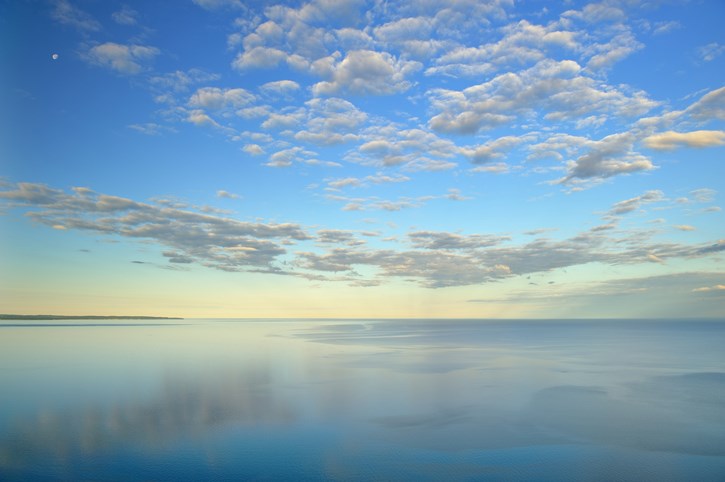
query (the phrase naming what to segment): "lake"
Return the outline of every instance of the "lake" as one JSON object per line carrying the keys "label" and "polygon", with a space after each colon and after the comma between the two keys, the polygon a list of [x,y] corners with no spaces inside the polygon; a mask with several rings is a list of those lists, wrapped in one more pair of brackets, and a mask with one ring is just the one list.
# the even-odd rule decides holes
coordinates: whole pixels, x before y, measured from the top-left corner
{"label": "lake", "polygon": [[597,321],[469,320],[189,320],[9,321],[0,322],[0,480],[600,480],[725,481],[725,321],[601,320]]}

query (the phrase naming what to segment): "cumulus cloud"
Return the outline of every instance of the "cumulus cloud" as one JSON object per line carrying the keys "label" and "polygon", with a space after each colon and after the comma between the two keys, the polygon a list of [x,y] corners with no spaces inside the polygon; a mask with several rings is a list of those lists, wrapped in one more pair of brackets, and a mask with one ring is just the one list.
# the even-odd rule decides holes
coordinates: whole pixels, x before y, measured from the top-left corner
{"label": "cumulus cloud", "polygon": [[214,87],[205,87],[197,90],[189,99],[188,105],[192,107],[216,110],[227,108],[236,108],[244,106],[254,101],[254,95],[242,88],[223,89]]}
{"label": "cumulus cloud", "polygon": [[247,144],[241,149],[245,152],[252,155],[259,155],[264,154],[265,151],[264,151],[262,147],[257,144]]}
{"label": "cumulus cloud", "polygon": [[657,150],[672,150],[680,146],[700,148],[725,145],[725,131],[703,130],[698,131],[682,132],[669,131],[649,136],[643,139],[643,142],[646,147]]}
{"label": "cumulus cloud", "polygon": [[513,136],[504,136],[485,144],[472,147],[464,147],[460,151],[475,164],[480,164],[489,162],[504,157],[508,151],[525,141],[528,138]]}
{"label": "cumulus cloud", "polygon": [[608,42],[592,46],[589,48],[597,53],[590,58],[586,65],[588,70],[599,70],[611,68],[613,64],[625,58],[634,52],[644,47],[644,45],[637,41],[631,32],[625,30],[617,34]]}
{"label": "cumulus cloud", "polygon": [[347,53],[344,59],[331,67],[331,80],[319,82],[313,86],[313,94],[318,95],[334,95],[341,92],[345,92],[353,94],[371,94],[382,95],[402,92],[409,89],[412,83],[405,78],[421,68],[421,63],[396,59],[388,53],[369,50],[356,50]]}
{"label": "cumulus cloud", "polygon": [[232,63],[233,67],[239,70],[244,70],[256,68],[273,68],[284,62],[291,67],[300,69],[305,68],[310,64],[305,59],[297,55],[289,55],[280,49],[258,46],[245,51],[239,54]]}
{"label": "cumulus cloud", "polygon": [[426,70],[426,75],[442,74],[454,76],[469,76],[487,74],[500,70],[506,67],[517,67],[523,65],[528,65],[546,58],[548,49],[567,49],[574,52],[580,48],[577,40],[579,33],[562,29],[556,22],[546,26],[532,24],[525,20],[502,28],[502,38],[496,42],[492,42],[476,47],[461,46],[447,52],[435,60],[435,65]]}
{"label": "cumulus cloud", "polygon": [[266,83],[261,86],[260,89],[263,93],[274,96],[279,96],[283,97],[288,96],[295,92],[300,90],[300,86],[297,82],[290,80],[281,80]]}
{"label": "cumulus cloud", "polygon": [[576,184],[584,182],[603,179],[618,175],[651,170],[655,168],[650,159],[634,151],[633,146],[637,137],[631,133],[623,133],[608,136],[598,141],[587,142],[588,152],[574,160],[567,162],[567,175],[556,182],[565,184],[569,183]]}
{"label": "cumulus cloud", "polygon": [[276,152],[271,155],[266,165],[270,167],[280,168],[289,167],[295,162],[301,162],[303,163],[315,157],[317,153],[306,150],[300,147],[291,147],[293,148],[284,149]]}
{"label": "cumulus cloud", "polygon": [[432,89],[428,95],[432,110],[437,113],[428,121],[431,128],[440,132],[460,134],[470,134],[513,122],[522,116],[541,115],[546,120],[562,122],[592,115],[614,115],[628,117],[640,115],[657,105],[642,92],[625,92],[604,84],[594,78],[583,75],[581,65],[571,60],[558,61],[544,59],[532,67],[519,73],[511,72],[499,75],[487,82],[469,87],[461,91],[442,89]]}
{"label": "cumulus cloud", "polygon": [[86,54],[86,59],[93,64],[109,68],[123,74],[132,75],[138,74],[145,69],[146,64],[155,58],[160,52],[157,48],[149,46],[131,44],[127,45],[110,42],[107,42],[90,48]]}
{"label": "cumulus cloud", "polygon": [[348,154],[345,159],[357,163],[379,167],[399,166],[408,171],[431,171],[451,169],[458,165],[451,160],[460,153],[460,148],[453,142],[427,130],[418,128],[408,129],[398,129],[394,124],[370,129],[364,134],[367,141],[358,146],[357,150]]}
{"label": "cumulus cloud", "polygon": [[236,194],[223,190],[218,190],[216,194],[217,197],[219,198],[234,199],[238,199],[240,196]]}
{"label": "cumulus cloud", "polygon": [[305,117],[305,127],[294,134],[294,139],[320,145],[331,145],[354,141],[360,139],[359,130],[368,117],[366,113],[360,110],[348,101],[340,98],[314,98],[305,103],[307,110]]}

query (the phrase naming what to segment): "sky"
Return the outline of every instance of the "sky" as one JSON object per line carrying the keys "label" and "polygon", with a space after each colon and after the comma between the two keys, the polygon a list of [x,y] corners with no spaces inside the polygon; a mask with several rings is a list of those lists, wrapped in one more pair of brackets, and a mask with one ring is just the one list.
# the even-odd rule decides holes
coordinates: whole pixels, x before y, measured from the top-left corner
{"label": "sky", "polygon": [[721,317],[725,311],[725,217],[723,213],[725,134],[725,3],[714,1],[628,1],[578,2],[442,0],[399,1],[321,0],[287,2],[223,0],[136,1],[64,0],[0,1],[0,313],[182,316],[187,317],[585,318]]}

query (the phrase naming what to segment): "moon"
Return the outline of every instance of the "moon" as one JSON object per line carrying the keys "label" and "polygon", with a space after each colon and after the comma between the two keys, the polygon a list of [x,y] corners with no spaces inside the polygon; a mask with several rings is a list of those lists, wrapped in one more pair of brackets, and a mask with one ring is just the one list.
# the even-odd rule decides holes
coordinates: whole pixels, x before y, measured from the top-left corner
{"label": "moon", "polygon": [[57,60],[59,57],[60,56],[56,53],[53,53],[51,56],[51,57],[53,60]]}

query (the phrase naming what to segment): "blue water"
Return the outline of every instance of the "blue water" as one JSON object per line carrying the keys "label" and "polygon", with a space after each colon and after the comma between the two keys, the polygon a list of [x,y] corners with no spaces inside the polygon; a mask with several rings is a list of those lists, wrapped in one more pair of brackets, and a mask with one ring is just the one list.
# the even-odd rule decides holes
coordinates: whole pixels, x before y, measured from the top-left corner
{"label": "blue water", "polygon": [[273,320],[190,320],[167,322],[64,322],[5,322],[0,325],[0,480],[638,480],[725,480],[725,321],[639,321]]}

